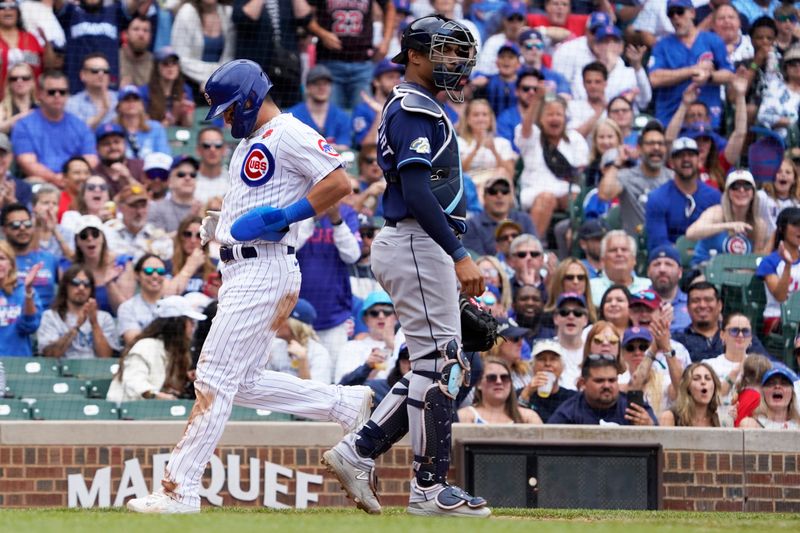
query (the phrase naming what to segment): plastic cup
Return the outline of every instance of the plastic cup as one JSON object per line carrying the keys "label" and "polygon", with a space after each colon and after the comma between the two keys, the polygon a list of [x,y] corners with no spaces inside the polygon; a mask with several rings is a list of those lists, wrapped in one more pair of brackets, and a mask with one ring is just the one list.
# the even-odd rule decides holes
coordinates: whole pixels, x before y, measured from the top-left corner
{"label": "plastic cup", "polygon": [[537,393],[540,398],[545,398],[549,397],[552,391],[556,378],[555,374],[548,371],[544,372],[547,377],[547,381],[544,385],[540,385],[537,390]]}

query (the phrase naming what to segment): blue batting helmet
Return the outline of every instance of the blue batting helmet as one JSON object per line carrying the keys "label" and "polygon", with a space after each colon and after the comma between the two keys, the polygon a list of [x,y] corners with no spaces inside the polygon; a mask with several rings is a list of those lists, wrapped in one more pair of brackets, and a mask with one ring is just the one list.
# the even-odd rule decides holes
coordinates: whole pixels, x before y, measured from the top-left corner
{"label": "blue batting helmet", "polygon": [[227,63],[218,68],[210,77],[206,83],[204,97],[211,107],[207,115],[206,120],[212,119],[218,116],[231,106],[235,105],[231,132],[233,137],[239,139],[246,137],[253,131],[258,113],[264,99],[271,88],[273,84],[257,63],[249,60],[235,60]]}
{"label": "blue batting helmet", "polygon": [[[463,101],[463,89],[476,62],[476,42],[469,29],[458,22],[437,14],[421,17],[414,21],[405,29],[401,38],[401,51],[391,60],[395,63],[404,65],[408,63],[408,50],[414,50],[425,54],[434,65],[433,76],[436,87],[445,90],[450,98],[457,102]],[[455,51],[456,65],[447,50],[451,46]]]}

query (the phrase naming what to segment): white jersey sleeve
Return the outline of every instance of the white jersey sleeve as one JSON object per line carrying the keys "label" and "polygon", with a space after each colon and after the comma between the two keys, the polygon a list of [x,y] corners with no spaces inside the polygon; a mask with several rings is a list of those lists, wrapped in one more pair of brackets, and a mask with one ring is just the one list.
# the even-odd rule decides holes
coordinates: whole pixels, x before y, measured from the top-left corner
{"label": "white jersey sleeve", "polygon": [[[283,208],[307,196],[312,187],[332,172],[344,164],[340,155],[318,133],[289,114],[281,114],[260,128],[251,136],[241,141],[235,150],[229,166],[229,187],[223,202],[223,206],[215,236],[217,241],[224,245],[231,245],[239,243],[231,235],[231,226],[238,217],[257,207],[268,206]],[[289,246],[298,247],[298,224],[293,224],[280,242]]]}

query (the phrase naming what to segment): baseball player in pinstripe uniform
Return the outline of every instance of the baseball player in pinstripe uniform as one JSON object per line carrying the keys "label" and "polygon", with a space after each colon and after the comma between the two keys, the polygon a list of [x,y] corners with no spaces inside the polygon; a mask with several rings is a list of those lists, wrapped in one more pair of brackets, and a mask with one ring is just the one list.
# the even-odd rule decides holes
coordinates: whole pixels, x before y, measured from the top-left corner
{"label": "baseball player in pinstripe uniform", "polygon": [[248,60],[236,60],[223,65],[206,81],[205,96],[211,106],[207,120],[222,114],[234,137],[242,139],[234,152],[229,169],[230,187],[224,198],[222,213],[212,214],[202,221],[201,236],[206,241],[213,237],[222,244],[221,252],[223,284],[219,294],[218,310],[198,360],[195,385],[197,398],[183,437],[173,450],[158,492],[128,501],[128,510],[147,513],[192,513],[200,511],[199,489],[201,476],[221,436],[234,403],[248,407],[282,411],[318,420],[334,420],[351,427],[370,411],[371,393],[367,387],[342,387],[301,380],[293,376],[265,370],[275,333],[294,308],[300,288],[300,271],[294,252],[298,237],[295,223],[323,212],[351,191],[340,157],[315,131],[280,110],[268,95],[272,83],[258,65]]}
{"label": "baseball player in pinstripe uniform", "polygon": [[441,515],[483,517],[491,515],[486,501],[447,483],[451,442],[450,431],[455,399],[471,367],[461,350],[459,291],[476,297],[484,291],[482,275],[457,237],[466,231],[466,210],[458,147],[452,124],[434,96],[442,89],[455,101],[463,101],[462,89],[475,63],[475,41],[467,28],[438,14],[414,20],[403,33],[400,53],[392,61],[406,65],[405,82],[396,87],[385,103],[378,133],[378,160],[388,182],[383,201],[386,224],[372,244],[372,269],[377,279],[390,295],[403,328],[411,360],[411,372],[401,379],[376,409],[366,425],[323,454],[323,461],[360,508],[370,513],[381,513],[374,476],[374,460],[410,430],[414,459],[408,512],[417,515]]}

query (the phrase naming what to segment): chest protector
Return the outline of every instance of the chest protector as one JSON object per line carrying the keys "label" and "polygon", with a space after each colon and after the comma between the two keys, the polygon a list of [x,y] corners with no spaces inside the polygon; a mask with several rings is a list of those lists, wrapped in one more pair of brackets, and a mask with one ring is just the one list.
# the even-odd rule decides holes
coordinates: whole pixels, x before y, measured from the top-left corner
{"label": "chest protector", "polygon": [[[394,88],[393,93],[383,109],[387,109],[394,101],[399,100],[402,109],[408,112],[427,115],[437,120],[437,126],[443,128],[445,140],[440,147],[430,147],[435,150],[432,156],[430,187],[443,210],[451,227],[459,233],[465,233],[466,203],[458,144],[453,125],[440,105],[426,94],[407,84],[401,84]],[[396,169],[385,173],[386,180],[391,183],[399,183],[400,177]]]}

